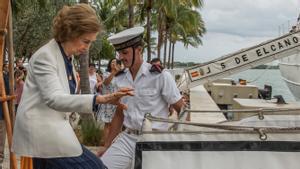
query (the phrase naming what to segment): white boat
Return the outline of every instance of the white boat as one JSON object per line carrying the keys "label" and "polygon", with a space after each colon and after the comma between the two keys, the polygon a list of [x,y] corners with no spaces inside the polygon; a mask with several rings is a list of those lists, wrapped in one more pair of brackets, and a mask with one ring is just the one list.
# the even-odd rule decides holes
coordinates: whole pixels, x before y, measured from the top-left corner
{"label": "white boat", "polygon": [[292,55],[288,57],[284,58],[281,59],[279,64],[280,70],[282,77],[283,80],[285,81],[291,92],[294,96],[297,101],[299,101],[300,99],[300,75],[299,77],[300,69],[300,51],[299,53]]}
{"label": "white boat", "polygon": [[[299,101],[300,99],[300,76],[298,76],[300,71],[300,52],[298,51],[297,53],[287,57],[280,59],[280,61],[279,66],[282,77],[283,80],[285,81],[291,92],[297,101]],[[296,31],[300,29],[300,14],[297,20],[297,23],[294,27],[293,25],[292,31]]]}
{"label": "white boat", "polygon": [[[181,78],[179,88],[184,91],[189,91],[190,95],[190,110],[186,110],[190,113],[190,121],[185,121],[186,118],[179,118],[179,120],[173,120],[157,118],[150,115],[145,119],[141,135],[136,145],[134,164],[134,169],[171,169],[175,168],[198,169],[291,169],[299,169],[298,158],[300,154],[300,102],[284,104],[272,100],[250,99],[235,99],[244,109],[235,110],[235,113],[251,113],[256,115],[248,116],[239,121],[227,121],[223,114],[225,110],[220,110],[212,100],[208,93],[201,84],[225,77],[261,64],[267,63],[281,58],[288,57],[282,61],[281,66],[284,78],[294,83],[288,83],[289,87],[296,83],[300,85],[300,78],[296,77],[298,73],[286,73],[300,69],[300,66],[285,66],[284,60],[290,63],[300,63],[300,31],[297,30],[268,41],[262,43],[236,52],[207,63],[186,69],[185,78]],[[163,122],[174,123],[170,130],[161,132],[157,131],[152,131],[151,124],[153,122]],[[218,97],[223,97],[223,94],[219,94]],[[183,110],[183,114],[187,115]],[[291,89],[294,94],[296,93]]]}

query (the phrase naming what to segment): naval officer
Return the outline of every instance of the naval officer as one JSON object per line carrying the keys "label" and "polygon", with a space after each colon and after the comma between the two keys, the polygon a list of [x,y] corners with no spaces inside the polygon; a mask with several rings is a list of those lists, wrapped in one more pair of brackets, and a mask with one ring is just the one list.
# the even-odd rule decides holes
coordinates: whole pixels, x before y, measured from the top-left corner
{"label": "naval officer", "polygon": [[[143,54],[143,39],[144,27],[134,27],[115,34],[108,39],[114,46],[119,55],[119,58],[127,69],[123,73],[116,77],[116,83],[118,88],[125,86],[129,86],[133,88],[135,93],[133,97],[122,98],[122,102],[128,105],[128,110],[117,109],[113,120],[112,121],[112,128],[107,140],[105,143],[105,149],[98,152],[99,155],[106,166],[110,169],[125,169],[130,168],[133,164],[133,160],[136,142],[139,136],[144,116],[147,113],[151,113],[154,117],[168,118],[168,107],[171,105],[179,112],[181,108],[184,104],[179,91],[171,74],[166,71],[153,71],[152,65],[143,61],[142,52]],[[152,130],[167,130],[167,123],[152,123]],[[124,131],[120,133],[119,132],[122,125],[126,128]]]}

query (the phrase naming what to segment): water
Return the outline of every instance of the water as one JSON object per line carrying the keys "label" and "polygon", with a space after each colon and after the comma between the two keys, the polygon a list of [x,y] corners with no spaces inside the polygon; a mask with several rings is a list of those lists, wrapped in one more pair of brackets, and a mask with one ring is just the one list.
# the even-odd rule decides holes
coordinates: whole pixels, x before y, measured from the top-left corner
{"label": "water", "polygon": [[[249,70],[233,75],[229,78],[235,79],[233,80],[238,81],[239,78],[247,80],[249,85],[250,84],[254,85],[262,89],[263,89],[265,84],[267,85],[271,85],[272,87],[272,96],[277,95],[282,95],[285,100],[288,101],[295,101],[294,97],[291,93],[285,82],[283,81],[281,77],[280,70],[278,69],[249,69]],[[176,68],[174,70],[176,74],[181,74],[183,70],[182,68]]]}
{"label": "water", "polygon": [[249,70],[236,74],[230,77],[237,81],[238,81],[239,78],[244,79],[248,81],[248,84],[252,84],[257,86],[261,89],[265,88],[264,87],[264,84],[273,86],[272,87],[272,96],[277,95],[282,95],[285,100],[288,101],[295,101],[295,99],[286,84],[282,79],[281,77],[280,70],[278,69],[249,69]]}

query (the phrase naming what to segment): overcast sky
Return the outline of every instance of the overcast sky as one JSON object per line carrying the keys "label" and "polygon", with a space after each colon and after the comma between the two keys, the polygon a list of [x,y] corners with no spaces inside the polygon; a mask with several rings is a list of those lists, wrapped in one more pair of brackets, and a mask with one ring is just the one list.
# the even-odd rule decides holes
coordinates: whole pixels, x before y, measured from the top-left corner
{"label": "overcast sky", "polygon": [[182,62],[205,62],[236,51],[242,48],[248,47],[276,37],[284,30],[285,34],[287,32],[289,27],[296,23],[297,18],[300,12],[300,0],[204,0],[204,6],[200,11],[206,26],[207,31],[202,40],[204,45],[197,48],[188,47],[188,49],[184,48],[182,44],[177,44],[175,48],[175,60]]}

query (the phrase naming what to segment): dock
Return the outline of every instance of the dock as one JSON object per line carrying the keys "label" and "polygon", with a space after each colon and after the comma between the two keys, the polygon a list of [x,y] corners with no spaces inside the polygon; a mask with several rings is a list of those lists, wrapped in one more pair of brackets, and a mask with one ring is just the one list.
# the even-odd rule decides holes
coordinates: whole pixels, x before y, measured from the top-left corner
{"label": "dock", "polygon": [[[203,110],[216,111],[220,111],[220,109],[211,97],[202,84],[198,86],[190,89],[190,104],[191,102],[190,109],[193,110]],[[222,112],[210,112],[204,113],[206,112],[201,113],[197,112],[191,112],[190,115],[190,120],[191,122],[204,123],[217,123],[221,122],[226,121],[226,119]],[[185,126],[184,129],[187,130],[192,130],[192,131],[196,129],[194,126]]]}
{"label": "dock", "polygon": [[[214,101],[206,90],[203,85],[200,85],[191,89],[190,90],[190,96],[191,110],[201,110],[220,111],[220,109]],[[226,120],[225,116],[221,112],[219,113],[191,113],[191,120],[192,122],[207,123],[218,123]]]}

